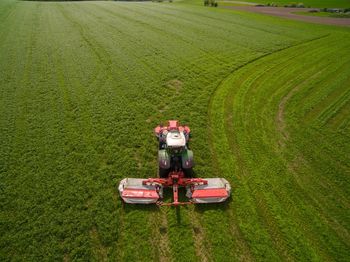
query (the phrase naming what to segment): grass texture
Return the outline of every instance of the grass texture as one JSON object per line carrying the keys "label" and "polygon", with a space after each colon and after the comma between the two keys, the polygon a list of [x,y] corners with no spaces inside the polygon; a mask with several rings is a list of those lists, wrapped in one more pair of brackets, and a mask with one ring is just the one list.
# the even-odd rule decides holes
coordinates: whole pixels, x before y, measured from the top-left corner
{"label": "grass texture", "polygon": [[[5,0],[0,3],[0,260],[38,261],[43,260],[179,261],[294,260],[349,260],[349,162],[350,31],[346,29],[306,24],[281,19],[177,3],[55,2],[21,2]],[[163,121],[176,118],[193,129],[192,147],[197,165],[194,172],[201,177],[225,177],[233,184],[232,200],[221,205],[186,206],[178,209],[123,205],[116,188],[123,177],[154,177],[157,171],[157,144],[152,133],[153,127]]]}

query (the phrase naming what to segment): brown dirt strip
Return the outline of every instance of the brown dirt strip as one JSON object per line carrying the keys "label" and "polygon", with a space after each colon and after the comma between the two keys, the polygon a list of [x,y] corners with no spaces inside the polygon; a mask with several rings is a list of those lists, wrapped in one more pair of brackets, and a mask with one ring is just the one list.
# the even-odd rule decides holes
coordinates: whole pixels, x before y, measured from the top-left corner
{"label": "brown dirt strip", "polygon": [[246,6],[224,6],[223,8],[227,9],[231,9],[241,11],[247,11],[256,13],[260,13],[270,15],[281,17],[289,19],[296,20],[313,23],[332,25],[343,26],[350,26],[350,18],[337,18],[325,17],[311,16],[295,14],[291,13],[293,12],[308,11],[313,9],[311,8],[295,8],[273,7],[268,7]]}

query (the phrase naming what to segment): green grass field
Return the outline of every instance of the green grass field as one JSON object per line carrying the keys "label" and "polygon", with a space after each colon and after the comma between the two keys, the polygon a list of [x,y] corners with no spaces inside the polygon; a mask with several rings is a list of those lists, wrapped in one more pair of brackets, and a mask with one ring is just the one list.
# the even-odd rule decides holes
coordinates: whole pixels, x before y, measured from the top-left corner
{"label": "green grass field", "polygon": [[[350,32],[348,28],[314,25],[265,16],[177,3],[55,2],[27,2],[4,0],[0,2],[0,261],[83,260],[140,261],[286,261],[350,261],[349,173],[350,169]],[[123,177],[152,177],[157,175],[157,143],[152,132],[156,124],[174,118],[190,125],[193,132],[192,147],[197,165],[195,171],[198,177],[226,177],[233,186],[232,198],[226,203],[218,205],[188,206],[178,208],[124,205],[118,195],[117,186]]]}

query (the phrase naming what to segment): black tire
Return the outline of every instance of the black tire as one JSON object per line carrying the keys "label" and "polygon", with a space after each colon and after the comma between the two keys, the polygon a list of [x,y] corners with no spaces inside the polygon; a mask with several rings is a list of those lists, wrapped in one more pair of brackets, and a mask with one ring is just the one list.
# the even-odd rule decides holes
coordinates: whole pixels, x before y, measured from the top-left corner
{"label": "black tire", "polygon": [[169,173],[170,169],[164,169],[160,167],[159,168],[159,177],[162,178],[167,178]]}
{"label": "black tire", "polygon": [[159,141],[159,150],[165,149],[166,147],[166,143],[164,142]]}
{"label": "black tire", "polygon": [[183,171],[185,175],[185,177],[190,178],[192,178],[194,174],[193,169],[191,168],[187,168],[189,169],[183,169]]}

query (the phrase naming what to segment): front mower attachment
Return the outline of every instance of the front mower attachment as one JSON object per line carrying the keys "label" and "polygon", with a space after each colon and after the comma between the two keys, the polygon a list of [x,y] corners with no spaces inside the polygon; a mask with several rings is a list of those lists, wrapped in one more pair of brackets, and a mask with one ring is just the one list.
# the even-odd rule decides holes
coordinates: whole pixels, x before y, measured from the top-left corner
{"label": "front mower attachment", "polygon": [[156,184],[151,184],[147,185],[143,183],[144,179],[130,178],[126,178],[121,181],[118,188],[120,193],[121,198],[127,203],[134,204],[150,204],[157,203],[158,199],[162,198],[163,190],[162,185]]}

